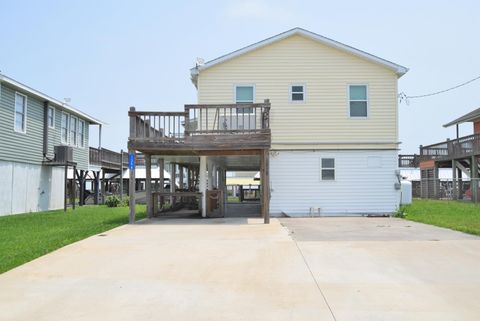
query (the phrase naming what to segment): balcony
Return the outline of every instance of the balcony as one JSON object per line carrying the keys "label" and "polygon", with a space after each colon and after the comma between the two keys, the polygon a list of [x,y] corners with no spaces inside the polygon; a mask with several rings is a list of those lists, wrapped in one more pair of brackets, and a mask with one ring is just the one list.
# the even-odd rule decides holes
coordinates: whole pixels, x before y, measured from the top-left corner
{"label": "balcony", "polygon": [[474,134],[467,136],[461,137],[457,139],[452,140],[448,140],[440,143],[420,147],[420,156],[421,160],[425,160],[446,161],[456,159],[460,159],[480,155],[480,134]]}
{"label": "balcony", "polygon": [[[121,154],[104,148],[99,149],[91,147],[89,149],[89,161],[90,165],[101,167],[105,169],[110,169],[119,170],[122,159]],[[128,167],[128,153],[124,152],[123,155],[123,167]]]}
{"label": "balcony", "polygon": [[269,122],[270,116],[270,104],[267,99],[264,103],[248,104],[193,105],[185,105],[184,112],[161,112],[137,111],[132,107],[129,112],[130,122],[130,132],[128,146],[130,150],[136,150],[146,153],[179,154],[194,154],[199,151],[258,150],[270,147],[271,138]]}

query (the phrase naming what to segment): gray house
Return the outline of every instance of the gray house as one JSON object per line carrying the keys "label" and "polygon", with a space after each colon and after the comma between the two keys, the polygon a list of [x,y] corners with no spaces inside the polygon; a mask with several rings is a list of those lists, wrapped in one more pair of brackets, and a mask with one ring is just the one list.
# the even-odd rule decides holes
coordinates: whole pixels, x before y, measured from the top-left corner
{"label": "gray house", "polygon": [[52,98],[15,80],[4,75],[0,74],[0,215],[4,215],[62,208],[65,204],[67,173],[73,169],[82,170],[88,170],[89,164],[89,125],[95,125],[102,126],[102,122],[62,102]]}

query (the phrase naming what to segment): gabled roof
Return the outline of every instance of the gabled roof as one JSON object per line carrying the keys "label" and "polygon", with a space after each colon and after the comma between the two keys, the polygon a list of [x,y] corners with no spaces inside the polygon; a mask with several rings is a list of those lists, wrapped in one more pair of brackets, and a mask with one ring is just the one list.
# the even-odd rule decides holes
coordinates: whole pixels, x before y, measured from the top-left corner
{"label": "gabled roof", "polygon": [[196,86],[197,79],[199,72],[252,51],[289,37],[295,35],[299,35],[311,39],[320,43],[340,50],[380,65],[395,72],[399,78],[402,76],[409,70],[407,68],[363,51],[344,44],[304,29],[297,27],[269,38],[232,52],[212,60],[202,65],[198,65],[190,70],[192,81]]}
{"label": "gabled roof", "polygon": [[479,120],[480,118],[480,108],[477,109],[466,114],[448,123],[443,125],[443,127],[447,127],[458,124],[466,122],[470,122],[475,120]]}
{"label": "gabled roof", "polygon": [[8,84],[17,89],[19,89],[33,96],[42,100],[47,101],[59,109],[67,111],[86,120],[91,124],[101,125],[105,125],[105,123],[67,104],[49,96],[43,93],[2,74],[0,74],[0,83],[4,82]]}

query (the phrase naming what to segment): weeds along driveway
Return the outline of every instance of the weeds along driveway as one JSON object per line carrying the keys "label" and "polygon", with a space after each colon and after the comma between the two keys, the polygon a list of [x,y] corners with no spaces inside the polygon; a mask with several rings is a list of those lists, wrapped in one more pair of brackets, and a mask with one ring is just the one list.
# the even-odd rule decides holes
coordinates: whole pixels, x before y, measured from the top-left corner
{"label": "weeds along driveway", "polygon": [[126,225],[70,245],[10,271],[0,276],[0,320],[238,320],[333,320],[331,313],[315,283],[296,246],[284,228],[274,219],[270,225],[263,225],[261,219],[239,219],[234,219],[153,221],[146,224]]}

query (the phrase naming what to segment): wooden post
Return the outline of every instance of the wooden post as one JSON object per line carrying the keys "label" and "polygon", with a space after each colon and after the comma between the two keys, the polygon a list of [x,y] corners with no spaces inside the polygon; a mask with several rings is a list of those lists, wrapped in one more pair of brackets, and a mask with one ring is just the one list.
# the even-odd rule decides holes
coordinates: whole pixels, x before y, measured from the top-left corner
{"label": "wooden post", "polygon": [[[164,159],[162,158],[160,159],[158,159],[159,177],[160,184],[159,186],[159,190],[160,192],[164,192],[164,168],[165,170],[164,163]],[[162,208],[164,205],[164,197],[162,196],[160,196],[160,204]]]}
{"label": "wooden post", "polygon": [[147,214],[148,218],[152,218],[153,216],[153,210],[151,180],[151,155],[149,154],[144,154],[145,158],[146,181],[145,184],[146,202]]}
{"label": "wooden post", "polygon": [[[175,193],[176,187],[176,165],[175,163],[171,163],[170,169],[170,191],[171,193]],[[176,198],[172,196],[170,198],[170,205],[173,206],[176,200]]]}
{"label": "wooden post", "polygon": [[206,199],[207,181],[206,183],[207,177],[206,169],[207,165],[207,157],[205,156],[200,156],[199,180],[199,192],[202,193],[201,198],[200,205],[202,216],[202,217],[206,218]]}
{"label": "wooden post", "polygon": [[68,211],[67,210],[68,194],[68,165],[65,165],[64,176],[65,176],[64,181],[64,212]]}
{"label": "wooden post", "polygon": [[463,179],[462,170],[459,168],[457,168],[457,178],[458,182],[457,193],[457,199],[463,199]]}
{"label": "wooden post", "polygon": [[472,194],[472,202],[478,203],[477,202],[479,201],[478,197],[479,183],[479,179],[478,164],[477,159],[475,155],[474,154],[471,158],[471,189],[470,187]]}
{"label": "wooden post", "polygon": [[124,163],[123,156],[123,148],[120,152],[120,182],[119,180],[120,186],[120,199],[123,199],[123,161]]}
{"label": "wooden post", "polygon": [[76,167],[77,166],[73,166],[73,175],[71,187],[71,198],[72,206],[73,210],[75,210],[75,206],[76,192],[76,186],[75,173],[77,172]]}
{"label": "wooden post", "polygon": [[[135,221],[135,189],[135,159],[133,159],[133,164],[129,164],[129,223],[134,225]],[[135,156],[135,151],[130,149],[129,150],[129,158],[133,156],[134,158]]]}
{"label": "wooden post", "polygon": [[433,172],[433,193],[434,198],[439,198],[439,171],[437,163],[435,161]]}
{"label": "wooden post", "polygon": [[93,171],[94,179],[94,204],[97,205],[99,204],[99,186],[100,172],[98,171]]}
{"label": "wooden post", "polygon": [[269,224],[270,220],[269,205],[270,194],[269,183],[269,149],[263,149],[260,156],[261,158],[260,162],[261,172],[261,201],[262,215],[265,224]]}
{"label": "wooden post", "polygon": [[80,187],[79,194],[79,206],[83,206],[84,205],[85,197],[85,185],[84,187],[85,180],[85,176],[84,170],[80,170],[80,174],[77,173],[76,172],[79,183],[79,189]]}
{"label": "wooden post", "polygon": [[184,188],[184,168],[183,166],[179,164],[179,186],[182,191]]}
{"label": "wooden post", "polygon": [[105,184],[106,184],[105,179],[105,171],[106,170],[102,169],[102,173],[101,186],[101,194],[102,204],[106,204],[105,203],[106,196],[105,198],[106,189]]}
{"label": "wooden post", "polygon": [[456,172],[457,174],[456,161],[454,160],[452,160],[452,199],[457,199],[457,179]]}

